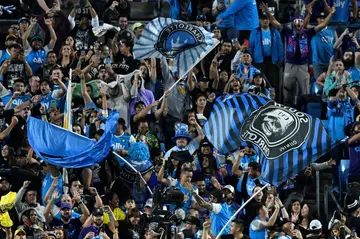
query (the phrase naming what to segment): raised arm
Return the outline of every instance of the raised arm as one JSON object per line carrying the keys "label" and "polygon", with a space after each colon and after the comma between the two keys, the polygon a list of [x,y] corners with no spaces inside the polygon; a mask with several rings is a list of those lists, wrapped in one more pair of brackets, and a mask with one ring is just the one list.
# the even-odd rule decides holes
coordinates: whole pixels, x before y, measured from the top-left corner
{"label": "raised arm", "polygon": [[170,181],[166,178],[164,178],[165,169],[166,159],[165,157],[163,160],[163,163],[157,175],[157,180],[162,183],[166,185],[169,185],[170,183]]}
{"label": "raised arm", "polygon": [[280,31],[282,30],[282,26],[270,12],[266,4],[265,3],[261,3],[260,5],[260,9],[267,15],[271,24]]}
{"label": "raised arm", "polygon": [[80,77],[81,90],[82,98],[83,96],[85,106],[86,106],[92,101],[90,96],[87,92],[86,87],[86,83],[84,74],[81,74]]}
{"label": "raised arm", "polygon": [[314,30],[315,30],[316,33],[320,31],[326,27],[329,23],[331,18],[335,13],[336,11],[335,7],[332,7],[328,15],[324,20],[324,21],[316,26]]}
{"label": "raised arm", "polygon": [[34,27],[37,23],[37,19],[35,18],[31,18],[30,20],[30,24],[28,28],[25,32],[22,37],[23,48],[26,50],[27,50],[30,48],[31,51],[30,45],[28,41],[28,39]]}
{"label": "raised arm", "polygon": [[44,19],[44,21],[48,28],[50,34],[50,38],[51,38],[47,46],[49,50],[54,48],[55,44],[56,44],[57,38],[56,34],[52,26],[52,22],[51,19]]}
{"label": "raised arm", "polygon": [[0,140],[2,140],[6,138],[11,132],[14,127],[15,127],[18,122],[18,120],[16,116],[13,116],[10,124],[5,130],[0,133]]}
{"label": "raised arm", "polygon": [[244,157],[245,153],[245,150],[240,150],[239,153],[236,158],[233,164],[232,168],[232,172],[235,176],[240,177],[241,177],[242,173],[243,173],[242,170],[239,169],[240,163],[241,158]]}

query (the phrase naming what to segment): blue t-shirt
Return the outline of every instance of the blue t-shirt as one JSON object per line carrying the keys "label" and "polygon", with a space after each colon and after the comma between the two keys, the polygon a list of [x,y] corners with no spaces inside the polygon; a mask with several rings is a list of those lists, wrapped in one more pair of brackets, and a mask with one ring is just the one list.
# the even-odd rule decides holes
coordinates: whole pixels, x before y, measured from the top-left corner
{"label": "blue t-shirt", "polygon": [[333,46],[335,42],[336,36],[336,32],[334,29],[330,28],[326,28],[317,33],[311,40],[312,58],[313,62],[327,65],[334,54],[335,52]]}
{"label": "blue t-shirt", "polygon": [[78,238],[80,231],[82,227],[82,222],[81,224],[80,218],[71,218],[69,222],[70,223],[65,224],[61,219],[53,218],[52,222],[49,224],[53,227],[60,227],[62,226],[68,233],[68,238]]}
{"label": "blue t-shirt", "polygon": [[271,34],[270,27],[267,31],[261,30],[262,32],[262,39],[264,54],[265,57],[270,57],[271,55],[271,43],[272,45],[271,38]]}
{"label": "blue t-shirt", "polygon": [[[266,184],[265,180],[261,177],[256,178],[252,178],[248,176],[247,179],[246,186],[247,194],[250,196],[252,196],[253,190],[254,189],[256,185],[255,181],[258,180],[259,182],[260,183],[264,185]],[[242,175],[239,179],[236,189],[236,191],[241,192],[242,190],[242,186],[244,175],[243,173]]]}
{"label": "blue t-shirt", "polygon": [[[44,204],[44,199],[48,191],[49,191],[54,180],[50,173],[47,173],[44,178],[42,185],[41,200],[42,198],[42,205],[46,206],[45,202]],[[53,190],[58,190],[60,196],[61,195],[63,194],[63,182],[61,174],[59,177],[58,175],[58,186]],[[60,198],[56,200],[55,203],[56,204],[60,203]]]}
{"label": "blue t-shirt", "polygon": [[53,90],[55,91],[51,91],[46,95],[42,95],[42,98],[40,102],[41,104],[48,112],[49,108],[53,108],[60,109],[61,107],[61,97],[60,99],[57,95],[57,91]]}
{"label": "blue t-shirt", "polygon": [[350,14],[349,9],[349,0],[333,0],[331,5],[329,6],[335,6],[336,11],[332,17],[330,21],[332,22],[330,23],[347,23],[349,19]]}
{"label": "blue t-shirt", "polygon": [[31,96],[29,95],[22,95],[13,100],[12,105],[11,103],[10,109],[14,109],[17,106],[30,100],[31,98]]}
{"label": "blue t-shirt", "polygon": [[[215,204],[213,204],[213,210],[214,211],[210,212],[210,217],[212,221],[211,226],[211,228],[213,235],[217,236],[220,232],[227,222],[231,217],[233,215],[227,203],[220,203],[222,204],[217,203]],[[222,235],[231,233],[230,232],[230,224],[228,224],[228,225],[225,230],[224,230]],[[221,207],[220,211],[217,213],[213,212],[219,209]]]}
{"label": "blue t-shirt", "polygon": [[[113,135],[112,138],[112,147],[115,152],[120,149],[124,149],[124,150],[128,151],[132,142],[135,142],[134,138],[128,133],[123,133],[123,134],[119,136]],[[122,166],[124,165],[124,162],[116,157],[115,157],[119,164]],[[122,157],[127,160],[130,159],[128,155]]]}
{"label": "blue t-shirt", "polygon": [[25,53],[26,57],[26,61],[27,61],[31,68],[33,73],[35,73],[41,66],[41,65],[45,63],[44,61],[47,57],[47,52],[48,54],[49,50],[47,46],[38,50],[34,50],[30,47]]}
{"label": "blue t-shirt", "polygon": [[360,71],[355,67],[357,66],[352,66],[352,67],[348,69],[348,71],[351,75],[353,81],[356,82],[360,81]]}
{"label": "blue t-shirt", "polygon": [[355,102],[351,102],[353,101],[348,99],[344,101],[343,102],[338,100],[334,102],[328,101],[328,110],[327,115],[329,119],[329,123],[328,132],[331,137],[336,140],[340,140],[346,137],[344,130],[345,126],[346,126],[354,121],[354,108],[357,103],[357,99]]}

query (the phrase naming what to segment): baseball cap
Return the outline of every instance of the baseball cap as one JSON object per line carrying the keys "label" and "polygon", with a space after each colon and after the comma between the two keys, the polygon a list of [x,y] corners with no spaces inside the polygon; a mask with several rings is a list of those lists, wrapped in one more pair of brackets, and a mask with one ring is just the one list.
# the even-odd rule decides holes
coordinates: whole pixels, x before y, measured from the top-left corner
{"label": "baseball cap", "polygon": [[207,19],[205,15],[198,15],[196,18],[197,21],[206,21]]}
{"label": "baseball cap", "polygon": [[26,235],[26,233],[24,229],[20,228],[16,230],[14,234],[14,236],[16,236],[20,234]]}
{"label": "baseball cap", "polygon": [[258,76],[264,77],[263,76],[263,74],[261,72],[257,72],[253,74],[253,78],[254,78]]}
{"label": "baseball cap", "polygon": [[100,208],[94,208],[92,212],[92,215],[95,216],[102,216],[104,213],[102,209]]}
{"label": "baseball cap", "polygon": [[151,198],[149,198],[146,202],[144,207],[151,207],[152,209],[153,205],[153,199]]}
{"label": "baseball cap", "polygon": [[132,31],[135,31],[137,28],[144,27],[144,24],[139,22],[135,22],[137,23],[134,23],[132,27]]}
{"label": "baseball cap", "polygon": [[233,186],[231,185],[227,185],[222,189],[227,189],[232,193],[234,194],[235,191]]}
{"label": "baseball cap", "polygon": [[220,30],[220,28],[216,25],[215,24],[211,26],[211,31],[218,30]]}
{"label": "baseball cap", "polygon": [[73,206],[69,203],[62,203],[60,207],[61,210],[67,208],[67,209],[71,209],[72,207]]}
{"label": "baseball cap", "polygon": [[315,219],[316,220],[312,220],[310,224],[309,229],[311,231],[320,230],[322,227],[322,225],[320,221]]}
{"label": "baseball cap", "polygon": [[315,16],[318,18],[325,18],[326,16],[325,12],[321,12]]}
{"label": "baseball cap", "polygon": [[11,34],[10,34],[6,36],[6,41],[11,39],[16,40],[17,38],[15,35]]}
{"label": "baseball cap", "polygon": [[18,22],[19,23],[21,23],[23,21],[28,21],[26,22],[30,23],[29,19],[25,18],[27,17],[23,17],[19,19]]}
{"label": "baseball cap", "polygon": [[202,147],[206,147],[207,146],[211,147],[211,146],[210,142],[206,139],[203,139],[200,143],[200,149]]}
{"label": "baseball cap", "polygon": [[209,78],[207,76],[203,76],[199,78],[198,81],[203,82],[208,82],[209,80]]}
{"label": "baseball cap", "polygon": [[4,176],[0,176],[0,182],[4,181],[4,180],[9,182],[9,179],[8,178]]}
{"label": "baseball cap", "polygon": [[38,40],[43,42],[44,41],[42,37],[38,35],[36,35],[31,38],[31,42]]}

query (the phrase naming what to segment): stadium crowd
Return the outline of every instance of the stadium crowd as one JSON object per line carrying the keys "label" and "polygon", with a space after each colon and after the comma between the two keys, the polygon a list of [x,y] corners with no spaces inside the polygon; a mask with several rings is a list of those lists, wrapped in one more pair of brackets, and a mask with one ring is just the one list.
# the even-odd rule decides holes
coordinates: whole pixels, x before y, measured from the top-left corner
{"label": "stadium crowd", "polygon": [[[21,11],[23,1],[0,1],[0,18],[17,18],[18,22],[11,25],[4,35],[0,57],[0,130],[1,146],[0,169],[0,238],[12,239],[37,238],[53,239],[128,238],[215,238],[231,217],[254,193],[258,193],[227,226],[221,238],[247,239],[286,238],[346,238],[357,239],[360,234],[360,216],[359,193],[355,190],[344,198],[340,189],[339,169],[340,159],[350,159],[348,182],[353,188],[359,188],[360,171],[360,33],[356,27],[358,9],[356,0],[304,0],[305,10],[291,14],[288,25],[278,21],[278,3],[273,1],[259,2],[252,0],[213,0],[168,0],[171,18],[186,21],[194,20],[196,25],[213,33],[220,43],[174,87],[179,75],[173,61],[165,59],[134,60],[132,49],[143,33],[145,25],[141,21],[129,26],[130,6],[128,0],[112,1],[76,1],[68,15],[62,8],[64,4],[57,1],[48,6],[44,0],[37,0],[38,5],[34,11]],[[308,105],[324,106],[318,117],[328,121],[328,133],[335,140],[348,139],[323,157],[277,187],[270,185],[265,188],[257,153],[251,146],[241,147],[235,153],[222,155],[206,138],[202,128],[208,118],[217,97],[245,92],[260,95],[311,114],[315,114]],[[110,153],[99,163],[86,168],[62,168],[49,164],[38,157],[27,141],[27,119],[31,116],[61,127],[63,126],[67,90],[72,90],[72,132],[97,141],[102,136],[110,111],[121,113],[112,140],[112,150],[123,158]],[[344,210],[334,210],[331,219],[321,216],[307,190],[315,183],[314,170],[332,170],[332,191],[343,199]],[[113,29],[98,38],[92,30],[104,23],[113,24],[122,28],[119,32]],[[268,131],[282,130],[285,125],[276,118],[280,115],[268,115]],[[134,151],[142,157],[148,154],[145,164],[138,168],[133,159]],[[122,159],[132,164],[141,174],[145,183]],[[16,9],[6,8],[8,2],[15,5]],[[68,85],[69,77],[75,85]],[[144,155],[135,150],[145,150]]]}

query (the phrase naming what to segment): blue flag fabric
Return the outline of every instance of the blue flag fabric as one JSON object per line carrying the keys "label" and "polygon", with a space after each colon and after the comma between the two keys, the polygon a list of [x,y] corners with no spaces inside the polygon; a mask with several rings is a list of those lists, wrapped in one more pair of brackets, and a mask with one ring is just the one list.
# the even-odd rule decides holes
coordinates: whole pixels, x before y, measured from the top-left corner
{"label": "blue flag fabric", "polygon": [[216,101],[210,116],[204,127],[205,134],[214,147],[223,153],[227,153],[235,151],[240,146],[252,145],[257,152],[260,160],[262,177],[268,182],[276,186],[299,173],[310,164],[329,151],[336,145],[336,141],[329,136],[327,134],[319,119],[313,117],[289,107],[277,103],[261,96],[249,94],[235,94],[219,97]]}
{"label": "blue flag fabric", "polygon": [[156,58],[160,58],[164,57],[168,59],[173,59],[180,78],[181,78],[191,69],[197,64],[213,49],[220,43],[213,34],[200,27],[181,21],[168,18],[158,17],[147,24],[140,38],[135,44],[133,51],[136,59]]}
{"label": "blue flag fabric", "polygon": [[35,118],[29,117],[27,124],[28,141],[36,154],[47,163],[61,167],[68,168],[78,168],[89,167],[103,160],[110,153],[112,135],[115,133],[117,125],[117,120],[119,117],[119,113],[111,113],[106,123],[104,135],[97,141],[90,139],[66,130],[62,128]]}

